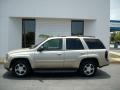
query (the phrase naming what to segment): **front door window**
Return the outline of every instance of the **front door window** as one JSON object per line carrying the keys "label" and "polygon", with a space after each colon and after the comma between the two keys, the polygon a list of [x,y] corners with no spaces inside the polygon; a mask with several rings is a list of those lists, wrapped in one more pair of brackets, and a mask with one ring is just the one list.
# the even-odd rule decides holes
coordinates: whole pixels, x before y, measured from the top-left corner
{"label": "front door window", "polygon": [[47,50],[53,51],[56,50],[62,50],[62,39],[52,39],[46,42],[46,43],[42,45],[46,51]]}

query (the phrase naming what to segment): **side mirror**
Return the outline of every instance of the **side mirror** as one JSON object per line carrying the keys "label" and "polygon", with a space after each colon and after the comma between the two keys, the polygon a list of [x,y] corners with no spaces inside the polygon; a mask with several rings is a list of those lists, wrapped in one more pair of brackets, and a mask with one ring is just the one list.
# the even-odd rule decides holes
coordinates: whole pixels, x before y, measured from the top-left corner
{"label": "side mirror", "polygon": [[35,45],[33,44],[29,47],[33,48]]}
{"label": "side mirror", "polygon": [[44,50],[44,47],[42,46],[36,51],[40,51],[40,52]]}

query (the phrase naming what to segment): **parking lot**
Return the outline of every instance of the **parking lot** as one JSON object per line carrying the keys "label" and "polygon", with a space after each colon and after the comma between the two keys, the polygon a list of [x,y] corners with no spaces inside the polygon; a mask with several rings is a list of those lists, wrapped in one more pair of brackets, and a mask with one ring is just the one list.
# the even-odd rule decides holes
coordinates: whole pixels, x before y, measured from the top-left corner
{"label": "parking lot", "polygon": [[98,70],[98,71],[94,77],[83,77],[74,72],[36,72],[31,75],[31,76],[23,78],[17,78],[11,75],[11,73],[7,72],[3,67],[3,65],[0,65],[0,90],[120,90],[120,65],[118,64],[112,64],[110,65],[102,68]]}

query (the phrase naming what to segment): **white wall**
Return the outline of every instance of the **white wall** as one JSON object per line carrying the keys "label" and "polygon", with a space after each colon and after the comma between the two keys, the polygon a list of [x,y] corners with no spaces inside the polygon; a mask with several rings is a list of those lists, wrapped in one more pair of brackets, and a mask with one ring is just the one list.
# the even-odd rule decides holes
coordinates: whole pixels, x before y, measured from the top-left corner
{"label": "white wall", "polygon": [[101,22],[104,20],[100,21],[102,20],[85,20],[84,25],[84,35],[87,36],[94,36],[100,39],[105,45],[107,49],[109,49],[109,45],[110,33],[109,23],[106,23],[110,21],[108,20],[104,22]]}
{"label": "white wall", "polygon": [[0,56],[4,56],[9,50],[18,49],[16,48],[21,48],[22,40],[22,20],[18,18],[19,19],[13,18],[11,18],[2,16],[1,18],[0,16]]}
{"label": "white wall", "polygon": [[0,2],[2,6],[1,6],[5,12],[3,13],[11,17],[40,17],[47,18],[45,17],[52,18],[65,18],[82,19],[96,19],[100,16],[104,17],[105,14],[109,19],[109,13],[110,9],[109,7],[110,1],[108,0],[1,0]]}
{"label": "white wall", "polygon": [[11,50],[18,49],[22,47],[22,20],[19,18],[9,18],[9,24],[8,37],[8,50],[10,51]]}
{"label": "white wall", "polygon": [[8,18],[7,18],[4,16],[0,16],[0,56],[4,56],[8,50],[8,30],[7,32],[8,28]]}
{"label": "white wall", "polygon": [[70,36],[71,34],[71,20],[57,19],[37,19],[36,22],[36,43],[39,43],[40,41],[39,35],[41,34],[53,36]]}
{"label": "white wall", "polygon": [[96,26],[96,20],[85,20],[84,23],[84,35],[87,36],[95,36],[95,31],[97,27]]}
{"label": "white wall", "polygon": [[89,21],[85,20],[86,25],[85,26],[85,35],[91,35],[89,36],[93,35],[97,37],[98,38],[100,38],[107,48],[108,49],[109,49],[109,45],[110,39],[109,41],[110,37],[110,1],[108,0],[95,0],[97,1],[96,5],[98,5],[95,7],[99,7],[95,9],[97,10],[96,13],[96,19],[92,21]]}
{"label": "white wall", "polygon": [[[17,41],[16,43],[17,45],[20,43],[20,37],[18,33],[20,33],[20,26],[16,26],[16,24],[20,24],[20,20],[13,20],[13,22],[11,18],[11,22],[10,19],[11,17],[16,18],[38,18],[36,19],[43,18],[61,18],[66,20],[70,19],[87,20],[95,20],[95,21],[94,25],[92,22],[86,21],[85,30],[85,35],[94,35],[98,37],[104,42],[107,47],[109,47],[109,28],[110,4],[110,0],[0,0],[0,41],[0,56],[4,56],[6,52],[12,49],[20,47],[18,46],[18,47],[14,45],[10,43],[10,40]],[[63,22],[63,23],[67,21],[62,21],[60,22],[56,22],[61,25],[60,28],[62,28],[63,24],[62,25],[59,23]],[[64,28],[68,30],[68,28],[66,27]],[[14,37],[18,35],[15,40],[15,38]],[[39,25],[39,19],[38,21],[38,25]],[[43,28],[42,26],[42,28],[46,30],[46,28]],[[11,35],[14,35],[11,37],[9,36]],[[8,34],[9,32],[11,34],[9,35]],[[19,31],[15,31],[17,29]],[[39,27],[40,29],[40,26],[36,26]],[[54,27],[57,28],[58,26]],[[88,25],[89,27],[86,26]],[[43,23],[42,25],[44,25]],[[45,25],[47,25],[46,23]],[[68,25],[67,23],[66,25]],[[37,30],[39,29],[35,29]],[[14,34],[14,30],[15,32]],[[67,32],[66,34],[68,34]],[[91,25],[93,26],[90,26]],[[37,37],[36,38],[37,40]]]}

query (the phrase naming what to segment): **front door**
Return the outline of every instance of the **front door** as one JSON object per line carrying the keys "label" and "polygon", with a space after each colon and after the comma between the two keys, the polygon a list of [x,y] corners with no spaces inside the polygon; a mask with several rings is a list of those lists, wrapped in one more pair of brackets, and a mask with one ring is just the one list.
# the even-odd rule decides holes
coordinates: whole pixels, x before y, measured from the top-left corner
{"label": "front door", "polygon": [[42,48],[40,47],[44,48],[43,51],[37,51],[37,55],[36,53],[37,57],[36,55],[37,58],[35,59],[36,61],[37,68],[62,68],[63,67],[64,57],[63,45],[61,44],[63,44],[63,40],[61,39],[53,39],[49,40],[39,47]]}

